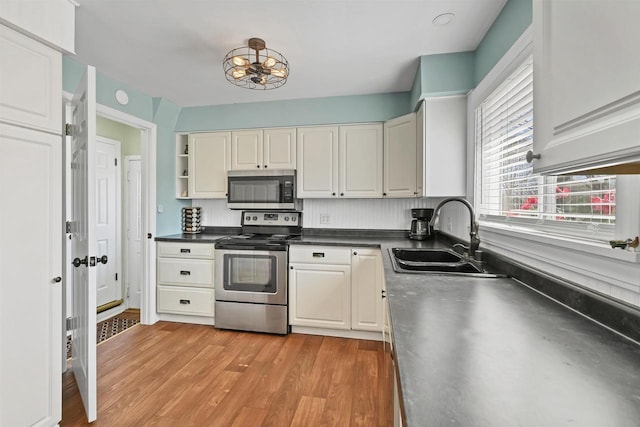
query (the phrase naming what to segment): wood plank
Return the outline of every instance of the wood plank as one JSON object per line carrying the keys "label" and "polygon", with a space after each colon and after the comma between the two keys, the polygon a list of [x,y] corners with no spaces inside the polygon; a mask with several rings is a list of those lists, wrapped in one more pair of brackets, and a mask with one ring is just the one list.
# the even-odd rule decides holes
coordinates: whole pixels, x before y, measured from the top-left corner
{"label": "wood plank", "polygon": [[[282,336],[218,330],[210,326],[159,322],[153,325],[141,325],[124,332],[98,346],[98,420],[91,425],[96,427],[145,425],[164,426],[250,426],[255,427],[303,425],[344,426],[353,425],[392,426],[392,374],[389,357],[380,343],[298,334]],[[63,419],[60,426],[87,426],[82,403],[70,371],[63,375]]]}
{"label": "wood plank", "polygon": [[326,401],[327,399],[307,396],[302,396],[299,403],[291,423],[291,427],[301,427],[316,426],[320,423]]}

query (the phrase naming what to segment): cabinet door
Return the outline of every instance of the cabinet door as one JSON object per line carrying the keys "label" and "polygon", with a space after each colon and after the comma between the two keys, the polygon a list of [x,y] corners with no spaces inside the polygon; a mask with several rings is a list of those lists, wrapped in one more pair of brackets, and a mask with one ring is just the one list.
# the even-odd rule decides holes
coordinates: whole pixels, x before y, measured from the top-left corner
{"label": "cabinet door", "polygon": [[62,242],[62,178],[61,136],[0,124],[0,243],[0,342],[3,350],[0,359],[0,407],[0,426],[56,425],[61,419],[62,387],[61,383],[62,349]]}
{"label": "cabinet door", "polygon": [[355,198],[377,198],[382,197],[383,157],[383,124],[339,126],[339,196]]}
{"label": "cabinet door", "polygon": [[290,264],[289,277],[289,320],[291,325],[349,330],[351,326],[351,298],[350,285],[351,277],[349,265],[299,264]]}
{"label": "cabinet door", "polygon": [[292,170],[296,169],[296,128],[277,128],[273,129],[264,129],[263,156],[264,168],[283,170]]}
{"label": "cabinet door", "polygon": [[[423,101],[424,115],[424,175],[418,174],[418,182],[424,176],[424,197],[441,197],[466,196],[466,96],[451,97],[430,98]],[[417,144],[422,145],[419,138]],[[417,116],[420,117],[420,110]],[[417,128],[421,128],[420,123]]]}
{"label": "cabinet door", "polygon": [[353,250],[351,267],[352,313],[351,327],[355,330],[362,330],[382,332],[383,328],[383,316],[382,283],[383,277],[381,253],[379,249],[355,248]]}
{"label": "cabinet door", "polygon": [[212,133],[190,134],[188,139],[189,149],[189,198],[225,198],[227,191],[227,174],[231,160],[231,132],[216,132]]}
{"label": "cabinet door", "polygon": [[262,130],[248,130],[246,131],[236,131],[232,132],[232,152],[231,157],[232,159],[231,170],[255,170],[263,168],[263,134]]}
{"label": "cabinet door", "polygon": [[637,162],[633,173],[640,173],[640,145],[637,138],[640,133],[640,56],[638,52],[640,3],[636,0],[603,1],[595,0],[573,1],[558,1],[542,0],[533,2],[534,54],[534,152],[542,157],[533,162],[534,172],[557,173],[607,166],[621,162],[633,161]]}
{"label": "cabinet door", "polygon": [[5,120],[18,125],[61,134],[62,120],[62,61],[60,53],[32,39],[0,24],[0,58],[3,58],[0,64],[0,120]]}
{"label": "cabinet door", "polygon": [[384,122],[384,182],[383,195],[386,197],[415,197],[418,195],[416,185],[417,180],[416,171],[416,116],[413,112],[409,114]]}
{"label": "cabinet door", "polygon": [[302,198],[331,198],[337,196],[338,180],[338,128],[334,126],[297,128],[297,164],[298,168],[297,179],[297,197]]}

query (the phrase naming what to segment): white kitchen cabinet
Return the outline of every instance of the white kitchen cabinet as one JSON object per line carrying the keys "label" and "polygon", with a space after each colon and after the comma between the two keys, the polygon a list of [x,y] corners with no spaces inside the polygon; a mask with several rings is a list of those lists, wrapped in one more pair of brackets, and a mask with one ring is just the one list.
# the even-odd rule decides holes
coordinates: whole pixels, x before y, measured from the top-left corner
{"label": "white kitchen cabinet", "polygon": [[640,60],[638,53],[640,3],[636,0],[604,1],[599,0],[565,1],[540,0],[533,3],[534,53],[534,153],[541,158],[533,160],[534,172],[554,174],[589,169],[593,170],[621,163],[636,163],[600,173],[640,173],[640,79],[638,75]]}
{"label": "white kitchen cabinet", "polygon": [[297,165],[297,158],[296,128],[273,128],[271,129],[264,129],[263,134],[263,158],[264,168],[280,170],[295,170]]}
{"label": "white kitchen cabinet", "polygon": [[289,321],[291,325],[346,330],[351,329],[351,281],[350,248],[302,246],[295,246],[290,248],[289,271]]}
{"label": "white kitchen cabinet", "polygon": [[0,64],[0,120],[23,126],[57,134],[62,134],[62,103],[61,99],[62,87],[62,57],[60,53],[10,28],[0,25],[0,56],[2,60]]}
{"label": "white kitchen cabinet", "polygon": [[[0,243],[0,348],[0,426],[55,426],[61,420],[62,392],[62,288],[63,284],[62,269],[62,135],[61,53],[0,24]],[[7,5],[0,4],[0,16],[4,16]]]}
{"label": "white kitchen cabinet", "polygon": [[[417,194],[424,197],[443,197],[466,196],[466,129],[467,107],[466,96],[453,96],[449,97],[428,98],[423,100],[417,113],[417,128],[418,132],[417,143],[418,160],[417,171]],[[424,155],[419,155],[424,149]]]}
{"label": "white kitchen cabinet", "polygon": [[231,132],[194,133],[188,136],[188,198],[226,198],[227,190],[227,173],[231,164]]}
{"label": "white kitchen cabinet", "polygon": [[338,184],[338,126],[322,126],[318,127],[297,128],[297,198],[331,198],[336,196]]}
{"label": "white kitchen cabinet", "polygon": [[332,198],[336,197],[353,198],[377,198],[382,196],[382,124],[358,124],[359,125],[329,126],[298,129],[298,186],[297,193],[299,198]]}
{"label": "white kitchen cabinet", "polygon": [[263,169],[284,170],[294,170],[296,167],[296,130],[293,128],[272,128],[274,129],[235,131],[232,132],[232,163],[231,170],[259,170]]}
{"label": "white kitchen cabinet", "polygon": [[407,198],[419,196],[417,185],[418,180],[417,171],[417,165],[420,152],[418,148],[416,136],[416,113],[412,113],[386,121],[384,125],[384,174],[383,197]]}
{"label": "white kitchen cabinet", "polygon": [[380,249],[360,248],[352,248],[351,271],[351,288],[352,312],[351,327],[355,330],[362,330],[380,332],[383,328],[383,305],[382,292],[383,284],[382,257]]}
{"label": "white kitchen cabinet", "polygon": [[350,248],[331,246],[292,245],[289,254],[290,269],[289,274],[289,318],[291,325],[330,329],[382,332],[383,327],[383,315],[382,292],[383,281],[382,260],[380,249],[375,248]]}
{"label": "white kitchen cabinet", "polygon": [[163,313],[210,317],[214,317],[214,245],[210,243],[158,242],[157,247],[157,313]]}
{"label": "white kitchen cabinet", "polygon": [[361,125],[347,125],[339,127],[338,156],[339,168],[338,193],[340,197],[355,198],[378,198],[382,197],[383,169],[383,124],[363,124]]}

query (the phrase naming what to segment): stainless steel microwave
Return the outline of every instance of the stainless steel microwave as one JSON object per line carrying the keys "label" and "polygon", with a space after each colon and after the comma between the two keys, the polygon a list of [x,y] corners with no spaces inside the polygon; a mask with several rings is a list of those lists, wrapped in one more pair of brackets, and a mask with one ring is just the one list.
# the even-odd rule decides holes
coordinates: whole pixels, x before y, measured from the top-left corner
{"label": "stainless steel microwave", "polygon": [[272,170],[270,171],[228,171],[227,206],[231,209],[297,209],[295,170]]}

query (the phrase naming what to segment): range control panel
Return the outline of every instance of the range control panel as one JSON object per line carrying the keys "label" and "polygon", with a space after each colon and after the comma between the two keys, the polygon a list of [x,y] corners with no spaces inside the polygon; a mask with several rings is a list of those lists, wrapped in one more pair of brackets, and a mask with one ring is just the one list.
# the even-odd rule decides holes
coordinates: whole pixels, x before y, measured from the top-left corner
{"label": "range control panel", "polygon": [[299,224],[300,212],[293,211],[291,212],[275,212],[253,211],[243,211],[242,216],[242,225],[252,225],[261,226],[265,225],[272,226],[295,226]]}

